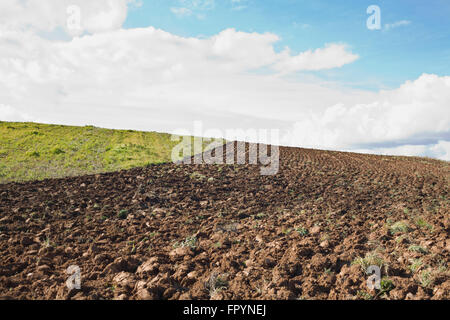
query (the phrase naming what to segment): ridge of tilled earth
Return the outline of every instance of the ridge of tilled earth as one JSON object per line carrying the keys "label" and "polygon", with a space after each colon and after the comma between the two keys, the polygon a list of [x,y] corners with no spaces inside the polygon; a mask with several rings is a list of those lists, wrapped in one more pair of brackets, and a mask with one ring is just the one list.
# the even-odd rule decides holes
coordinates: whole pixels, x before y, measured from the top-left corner
{"label": "ridge of tilled earth", "polygon": [[[262,176],[256,165],[187,165],[165,164],[117,172],[79,177],[0,185],[0,295],[4,299],[315,299],[449,299],[449,204],[448,193],[449,163],[429,159],[389,157],[282,147],[280,151],[280,172],[273,176]],[[381,265],[383,279],[381,290],[368,290],[365,268],[373,263]],[[81,268],[81,290],[69,290],[66,285],[67,269],[72,264]]]}

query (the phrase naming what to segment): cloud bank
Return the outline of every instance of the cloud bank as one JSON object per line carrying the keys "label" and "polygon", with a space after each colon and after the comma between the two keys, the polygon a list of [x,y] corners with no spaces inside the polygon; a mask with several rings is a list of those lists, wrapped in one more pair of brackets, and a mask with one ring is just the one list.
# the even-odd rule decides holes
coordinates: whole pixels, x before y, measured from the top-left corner
{"label": "cloud bank", "polygon": [[[287,47],[278,53],[273,46],[281,39],[273,33],[249,33],[228,29],[208,38],[192,38],[182,37],[152,27],[136,29],[122,29],[128,8],[137,3],[125,0],[69,1],[80,6],[84,33],[76,34],[67,29],[66,0],[46,1],[47,6],[32,0],[26,1],[6,0],[0,4],[0,116],[0,120],[35,121],[79,125],[91,124],[104,127],[173,132],[181,128],[191,129],[194,121],[200,120],[209,128],[278,128],[282,131],[281,143],[286,145],[327,149],[410,155],[426,155],[448,160],[450,129],[450,78],[425,73],[393,90],[374,92],[346,88],[328,84],[315,77],[308,76],[308,72],[340,68],[360,58],[347,44],[332,43],[295,54]],[[54,40],[40,33],[66,30],[68,39]],[[19,16],[19,20],[9,17]]]}

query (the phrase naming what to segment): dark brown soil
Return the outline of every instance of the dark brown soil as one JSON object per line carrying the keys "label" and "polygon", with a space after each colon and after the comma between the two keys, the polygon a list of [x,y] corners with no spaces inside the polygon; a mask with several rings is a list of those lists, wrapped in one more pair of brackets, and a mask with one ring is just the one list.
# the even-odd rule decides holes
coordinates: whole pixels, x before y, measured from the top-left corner
{"label": "dark brown soil", "polygon": [[[186,165],[164,164],[118,172],[62,179],[0,185],[0,296],[5,299],[345,299],[450,299],[450,281],[448,265],[450,245],[449,185],[450,171],[449,163],[429,159],[388,157],[292,148],[280,148],[280,172],[274,176],[261,176],[258,165]],[[367,288],[365,268],[374,263],[382,265],[382,290],[371,290]],[[65,283],[69,276],[65,271],[71,264],[81,267],[81,290],[69,290]]]}

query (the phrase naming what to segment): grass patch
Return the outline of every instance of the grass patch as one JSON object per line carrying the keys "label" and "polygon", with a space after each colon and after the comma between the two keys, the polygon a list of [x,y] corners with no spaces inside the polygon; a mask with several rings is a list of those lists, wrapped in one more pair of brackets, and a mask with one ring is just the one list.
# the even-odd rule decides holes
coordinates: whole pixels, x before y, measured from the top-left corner
{"label": "grass patch", "polygon": [[258,213],[255,217],[255,219],[264,219],[266,216],[266,214],[262,213]]}
{"label": "grass patch", "polygon": [[432,272],[428,270],[424,270],[420,273],[419,277],[419,281],[422,287],[427,288],[431,287],[431,286],[434,282],[434,278]]}
{"label": "grass patch", "polygon": [[52,153],[56,155],[63,154],[66,152],[60,148],[54,148],[52,152]]}
{"label": "grass patch", "polygon": [[384,267],[386,271],[388,267],[383,258],[379,256],[376,252],[369,252],[367,253],[366,253],[365,257],[359,257],[355,259],[352,263],[352,265],[359,265],[361,268],[363,272],[367,274],[367,270],[369,266],[373,266],[371,265],[377,266],[381,269]]}
{"label": "grass patch", "polygon": [[299,235],[303,236],[307,236],[309,233],[309,232],[306,228],[302,227],[298,228],[297,227],[296,231]]}
{"label": "grass patch", "polygon": [[173,246],[174,248],[185,247],[189,247],[193,249],[195,249],[197,246],[197,238],[194,236],[190,236],[192,237],[187,237],[184,241],[178,242],[176,242]]}
{"label": "grass patch", "polygon": [[409,236],[404,234],[404,235],[399,236],[395,238],[395,240],[397,244],[403,241],[404,239],[406,242],[410,242]]}
{"label": "grass patch", "polygon": [[[116,171],[154,164],[171,162],[172,148],[182,141],[171,141],[171,135],[162,133],[104,129],[91,126],[70,126],[29,123],[6,122],[0,121],[0,183],[29,181],[50,178],[57,178]],[[203,151],[212,142],[203,142]],[[191,146],[194,140],[191,136]]]}
{"label": "grass patch", "polygon": [[433,230],[433,226],[430,224],[425,220],[421,217],[420,217],[415,220],[415,224],[419,227],[423,229],[427,229],[431,231]]}
{"label": "grass patch", "polygon": [[365,300],[372,300],[374,297],[372,295],[365,291],[361,290],[360,289],[357,293],[357,296],[362,299]]}
{"label": "grass patch", "polygon": [[410,229],[408,223],[405,221],[399,221],[389,226],[389,230],[392,235],[394,235],[400,233],[405,233],[409,232]]}
{"label": "grass patch", "polygon": [[411,259],[409,260],[411,264],[409,267],[409,268],[412,273],[416,273],[422,266],[423,264],[422,259]]}
{"label": "grass patch", "polygon": [[412,245],[410,246],[409,246],[408,250],[413,252],[417,252],[423,254],[429,253],[427,252],[429,251],[425,248],[419,245]]}
{"label": "grass patch", "polygon": [[225,289],[227,289],[229,284],[227,278],[228,278],[228,274],[220,274],[213,272],[215,273],[212,273],[209,279],[205,284],[205,288],[209,289],[210,296],[213,296],[219,292]]}
{"label": "grass patch", "polygon": [[117,215],[118,218],[121,219],[126,219],[128,214],[128,210],[124,209],[122,209],[122,211],[121,209]]}
{"label": "grass patch", "polygon": [[381,287],[381,294],[386,293],[387,293],[393,289],[394,289],[395,285],[394,287],[393,281],[388,278],[382,278],[380,283]]}

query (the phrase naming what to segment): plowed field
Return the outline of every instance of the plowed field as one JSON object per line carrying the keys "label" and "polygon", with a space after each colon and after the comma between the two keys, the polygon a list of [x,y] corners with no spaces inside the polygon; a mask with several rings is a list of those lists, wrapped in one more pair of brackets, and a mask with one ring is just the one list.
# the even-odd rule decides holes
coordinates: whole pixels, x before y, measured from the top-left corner
{"label": "plowed field", "polygon": [[[17,299],[450,299],[449,259],[450,241],[449,163],[425,158],[391,157],[280,147],[280,170],[275,176],[262,176],[257,165],[188,165],[162,164],[112,173],[21,183],[0,184],[0,297]],[[69,276],[66,271],[70,265],[78,265],[81,271],[81,290],[69,290],[65,284]],[[380,266],[382,280],[380,289],[368,289],[366,269],[371,265]]]}

